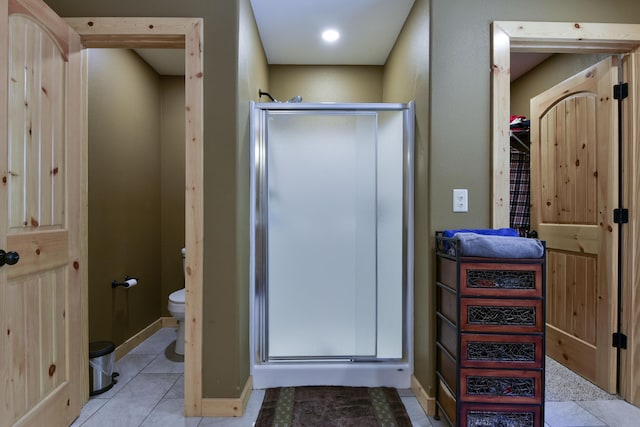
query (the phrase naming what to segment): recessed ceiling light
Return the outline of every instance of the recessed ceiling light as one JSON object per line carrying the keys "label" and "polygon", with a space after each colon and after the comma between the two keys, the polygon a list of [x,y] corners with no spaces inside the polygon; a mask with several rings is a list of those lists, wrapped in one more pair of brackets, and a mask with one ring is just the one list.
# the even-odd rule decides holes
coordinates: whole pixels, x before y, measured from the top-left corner
{"label": "recessed ceiling light", "polygon": [[339,32],[333,29],[327,29],[329,30],[325,30],[322,34],[322,37],[325,41],[330,42],[334,42],[338,40],[340,36]]}

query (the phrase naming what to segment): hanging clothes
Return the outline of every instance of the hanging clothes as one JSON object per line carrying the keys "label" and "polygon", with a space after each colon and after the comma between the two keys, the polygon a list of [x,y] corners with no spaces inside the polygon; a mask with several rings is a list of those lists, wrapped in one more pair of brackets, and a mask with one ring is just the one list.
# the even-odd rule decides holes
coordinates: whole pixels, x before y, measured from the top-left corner
{"label": "hanging clothes", "polygon": [[510,226],[518,231],[520,235],[525,237],[530,228],[530,154],[511,148],[510,157]]}

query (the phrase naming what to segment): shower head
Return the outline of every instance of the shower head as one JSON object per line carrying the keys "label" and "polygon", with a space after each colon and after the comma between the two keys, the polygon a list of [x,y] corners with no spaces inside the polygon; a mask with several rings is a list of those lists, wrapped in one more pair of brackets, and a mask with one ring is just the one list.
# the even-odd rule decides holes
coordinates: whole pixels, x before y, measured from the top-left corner
{"label": "shower head", "polygon": [[271,95],[267,92],[265,92],[260,89],[259,90],[259,97],[266,96],[270,98],[272,102],[279,102]]}
{"label": "shower head", "polygon": [[[283,101],[279,101],[272,96],[272,95],[267,92],[263,91],[259,88],[259,97],[266,96],[270,98],[272,102],[281,102]],[[302,96],[299,95],[292,98],[287,101],[284,102],[288,103],[298,103],[302,102]]]}

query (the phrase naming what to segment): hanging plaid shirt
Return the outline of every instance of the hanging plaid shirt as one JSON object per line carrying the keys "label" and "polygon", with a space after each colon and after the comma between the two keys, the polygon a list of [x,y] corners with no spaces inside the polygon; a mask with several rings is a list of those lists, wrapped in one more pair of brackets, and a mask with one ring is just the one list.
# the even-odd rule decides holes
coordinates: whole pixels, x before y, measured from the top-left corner
{"label": "hanging plaid shirt", "polygon": [[510,163],[510,226],[519,231],[520,236],[524,236],[530,227],[530,155],[511,148]]}

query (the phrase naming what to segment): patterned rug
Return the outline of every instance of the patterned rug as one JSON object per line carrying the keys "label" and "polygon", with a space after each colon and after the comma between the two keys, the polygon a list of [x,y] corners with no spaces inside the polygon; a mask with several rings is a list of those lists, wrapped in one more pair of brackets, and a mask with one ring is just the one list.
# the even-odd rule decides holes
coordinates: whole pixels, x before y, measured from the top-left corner
{"label": "patterned rug", "polygon": [[271,388],[266,390],[264,400],[254,427],[411,427],[412,424],[396,389],[385,387],[371,388],[361,387],[314,386],[304,387]]}

